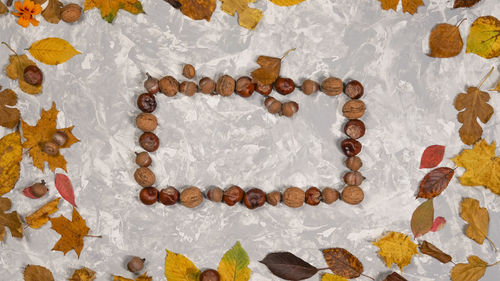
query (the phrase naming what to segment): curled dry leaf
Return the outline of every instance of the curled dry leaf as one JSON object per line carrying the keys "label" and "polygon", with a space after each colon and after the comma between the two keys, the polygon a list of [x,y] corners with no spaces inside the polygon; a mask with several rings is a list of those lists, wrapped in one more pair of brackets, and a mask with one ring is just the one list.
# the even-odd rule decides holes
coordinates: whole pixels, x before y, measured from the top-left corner
{"label": "curled dry leaf", "polygon": [[[147,273],[143,273],[142,275],[138,276],[135,280],[136,281],[150,281],[154,280],[151,278],[153,277],[147,276]],[[119,276],[114,276],[113,274],[113,281],[135,281],[132,279],[131,279]],[[177,279],[179,280],[179,281],[183,280],[187,280],[190,281],[187,279]],[[175,278],[174,281],[177,280]]]}
{"label": "curled dry leaf", "polygon": [[440,216],[435,218],[431,228],[430,231],[432,232],[436,232],[442,229],[446,224],[446,219],[443,217]]}
{"label": "curled dry leaf", "polygon": [[435,26],[431,33],[430,37],[429,42],[430,53],[428,54],[430,57],[445,58],[453,57],[459,55],[463,48],[463,41],[458,26],[452,25],[446,23],[442,23]]}
{"label": "curled dry leaf", "polygon": [[440,262],[445,264],[451,261],[453,261],[452,260],[451,256],[445,253],[438,248],[434,245],[426,241],[423,241],[419,246],[421,253],[431,256],[440,261]]}
{"label": "curled dry leaf", "polygon": [[275,4],[279,6],[291,6],[296,5],[305,1],[306,0],[269,0],[274,4]]}
{"label": "curled dry leaf", "polygon": [[63,5],[62,3],[57,0],[49,0],[49,2],[45,9],[41,13],[44,18],[46,21],[54,24],[58,24],[61,18],[61,9]]}
{"label": "curled dry leaf", "polygon": [[401,271],[402,271],[404,267],[411,263],[411,260],[414,255],[418,253],[417,250],[417,244],[413,243],[408,236],[402,233],[396,232],[390,232],[385,236],[377,241],[378,242],[373,242],[374,245],[380,248],[379,254],[385,262],[389,269],[393,263],[397,264]]}
{"label": "curled dry leaf", "polygon": [[180,281],[198,281],[201,273],[199,269],[187,258],[181,254],[174,253],[166,250],[167,254],[165,262],[165,275],[167,280]]}
{"label": "curled dry leaf", "polygon": [[0,94],[0,126],[12,129],[19,123],[20,116],[20,112],[17,108],[7,107],[10,106],[15,106],[17,103],[17,96],[15,92],[9,89],[4,89]]}
{"label": "curled dry leaf", "polygon": [[404,277],[399,274],[395,272],[393,272],[387,276],[384,280],[385,281],[406,281],[408,280],[404,278]]}
{"label": "curled dry leaf", "polygon": [[256,1],[257,0],[221,0],[222,4],[221,9],[232,16],[234,16],[237,11],[238,15],[238,19],[239,25],[246,28],[251,30],[255,29],[258,23],[262,17],[262,11],[258,9],[251,8],[247,5]]}
{"label": "curled dry leaf", "polygon": [[415,238],[419,237],[425,234],[431,230],[433,224],[434,218],[434,209],[433,200],[429,199],[424,202],[420,205],[417,208],[413,213],[411,220],[411,227],[413,234]]}
{"label": "curled dry leaf", "polygon": [[9,78],[13,80],[18,80],[20,89],[24,92],[30,94],[37,94],[41,93],[42,89],[42,85],[41,84],[37,86],[31,85],[27,83],[24,79],[24,69],[28,66],[32,65],[36,66],[36,63],[31,60],[25,55],[11,55],[9,58],[9,64],[6,69],[6,73]]}
{"label": "curled dry leaf", "polygon": [[486,268],[488,264],[476,256],[470,256],[466,259],[468,259],[468,263],[461,263],[454,266],[451,272],[451,281],[477,281],[485,274]]}
{"label": "curled dry leaf", "polygon": [[279,76],[281,68],[281,63],[284,57],[286,57],[289,53],[296,49],[292,49],[288,51],[280,58],[265,56],[258,56],[257,62],[261,67],[253,71],[252,71],[251,75],[254,81],[262,85],[270,85],[276,81]]}
{"label": "curled dry leaf", "polygon": [[288,280],[301,280],[310,278],[318,272],[318,269],[300,258],[289,252],[279,252],[275,253],[270,253],[260,262],[267,266],[270,271],[275,275],[283,279]]}
{"label": "curled dry leaf", "polygon": [[22,154],[21,137],[19,132],[15,132],[5,136],[0,139],[0,196],[8,192],[13,189],[19,178],[20,172],[20,163],[22,159]]}
{"label": "curled dry leaf", "polygon": [[447,187],[454,174],[454,170],[450,168],[445,167],[437,168],[426,174],[420,184],[419,192],[416,198],[423,198],[430,199],[435,197],[441,194]]}
{"label": "curled dry leaf", "polygon": [[27,224],[32,228],[36,228],[35,229],[39,228],[45,224],[49,221],[49,216],[57,211],[60,198],[57,198],[47,203],[39,209],[30,215],[25,219]]}
{"label": "curled dry leaf", "polygon": [[[53,37],[40,40],[32,44],[28,50],[33,57],[43,63],[51,65],[56,65],[64,62],[70,59],[74,56],[81,53],[74,48],[73,46],[63,39]],[[53,1],[55,0],[48,0]]]}
{"label": "curled dry leaf", "polygon": [[60,216],[56,218],[50,218],[51,224],[52,224],[51,228],[61,235],[61,237],[55,245],[52,250],[61,251],[65,254],[73,249],[79,257],[84,245],[83,238],[87,235],[90,230],[86,225],[85,220],[83,219],[75,208],[73,208],[72,221],[70,221],[66,218],[64,216]]}
{"label": "curled dry leaf", "polygon": [[72,276],[69,280],[70,281],[91,281],[95,280],[96,276],[95,275],[96,272],[88,268],[84,267],[81,268],[77,270],[75,270]]}
{"label": "curled dry leaf", "polygon": [[248,281],[251,275],[251,271],[248,266],[250,261],[248,256],[246,252],[238,241],[232,248],[225,253],[220,262],[217,271],[219,272],[221,281]]}
{"label": "curled dry leaf", "polygon": [[12,237],[23,238],[23,230],[22,223],[19,216],[17,212],[15,211],[9,213],[5,213],[11,208],[11,202],[9,198],[0,197],[0,242],[4,240],[5,236],[5,226],[10,230]]}
{"label": "curled dry leaf", "polygon": [[58,173],[55,178],[55,185],[60,195],[74,207],[76,207],[75,201],[74,190],[72,184],[70,180],[66,175]]}
{"label": "curled dry leaf", "polygon": [[[403,12],[407,12],[413,15],[417,12],[419,6],[423,6],[425,3],[421,0],[402,0],[401,3],[402,1]],[[398,0],[379,0],[380,3],[381,1],[382,9],[386,10],[393,9],[395,12],[400,1]]]}
{"label": "curled dry leaf", "polygon": [[210,21],[212,14],[216,7],[216,0],[177,0],[181,4],[180,9],[183,14],[195,20],[200,20],[204,19]]}
{"label": "curled dry leaf", "polygon": [[24,281],[54,281],[54,278],[50,270],[42,266],[34,265],[29,265],[25,268],[24,273]]}
{"label": "curled dry leaf", "polygon": [[363,273],[364,269],[363,266],[359,259],[353,255],[348,251],[342,248],[331,248],[322,250],[324,258],[327,263],[330,270],[337,275],[344,277],[344,278],[351,279],[359,277]]}
{"label": "curled dry leaf", "polygon": [[500,21],[496,18],[492,16],[483,16],[485,17],[480,17],[475,20],[470,29],[469,38],[468,36],[466,52],[469,53],[471,52],[488,59],[500,56],[500,36],[497,35],[500,33]]}
{"label": "curled dry leaf", "polygon": [[321,278],[321,281],[349,281],[345,278],[340,276],[327,273],[328,274],[323,274]]}
{"label": "curled dry leaf", "polygon": [[433,168],[437,166],[442,160],[443,159],[445,150],[445,146],[439,145],[431,145],[425,149],[422,155],[420,163],[420,169],[425,168]]}
{"label": "curled dry leaf", "polygon": [[480,207],[479,201],[475,199],[471,198],[465,198],[461,203],[461,208],[460,215],[463,219],[469,223],[466,229],[466,236],[474,240],[479,244],[483,244],[485,238],[487,237],[489,228],[489,222],[490,220],[488,210],[485,208]]}
{"label": "curled dry leaf", "polygon": [[454,8],[466,8],[474,6],[476,4],[482,0],[455,0],[453,9]]}

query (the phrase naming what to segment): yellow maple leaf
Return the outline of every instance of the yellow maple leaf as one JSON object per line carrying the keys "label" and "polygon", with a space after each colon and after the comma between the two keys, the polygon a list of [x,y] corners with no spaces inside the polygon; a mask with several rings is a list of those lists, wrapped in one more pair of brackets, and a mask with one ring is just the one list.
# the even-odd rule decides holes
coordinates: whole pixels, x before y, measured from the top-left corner
{"label": "yellow maple leaf", "polygon": [[167,254],[165,262],[165,274],[167,281],[198,281],[199,277],[201,273],[199,269],[187,258],[181,254],[174,253],[166,249]]}
{"label": "yellow maple leaf", "polygon": [[37,86],[29,84],[24,80],[24,69],[28,66],[32,65],[36,66],[36,63],[31,60],[25,55],[11,55],[9,58],[9,64],[6,69],[6,73],[9,78],[13,80],[18,80],[20,89],[24,92],[30,94],[39,94],[42,90],[42,86],[41,84]]}
{"label": "yellow maple leaf", "polygon": [[[423,6],[424,4],[423,0],[401,0],[403,9],[403,12],[407,12],[413,15],[417,12],[419,6]],[[382,9],[385,10],[393,9],[395,12],[396,10],[400,0],[379,0],[379,2],[381,2]]]}
{"label": "yellow maple leaf", "polygon": [[5,234],[5,226],[9,229],[12,237],[23,238],[23,230],[22,223],[19,216],[17,212],[15,211],[8,213],[6,213],[11,207],[12,204],[9,198],[0,197],[0,242],[4,240]]}
{"label": "yellow maple leaf", "polygon": [[234,16],[237,11],[238,15],[238,21],[241,26],[251,30],[255,29],[263,14],[261,10],[249,7],[248,4],[257,1],[255,0],[221,0],[222,2],[221,9],[232,16]]}
{"label": "yellow maple leaf", "polygon": [[95,271],[85,267],[82,267],[81,269],[75,270],[72,276],[68,281],[91,281],[95,280]]}
{"label": "yellow maple leaf", "polygon": [[47,38],[38,41],[32,44],[28,50],[33,57],[41,62],[51,65],[56,65],[64,62],[70,59],[74,56],[81,53],[74,48],[71,44],[64,40],[59,38]]}
{"label": "yellow maple leaf", "polygon": [[306,0],[268,0],[275,4],[279,6],[291,6],[296,5]]}
{"label": "yellow maple leaf", "polygon": [[220,281],[248,281],[251,275],[251,271],[248,267],[249,263],[249,258],[246,252],[242,247],[239,240],[232,248],[225,253],[219,264],[218,271],[220,275]]}
{"label": "yellow maple leaf", "polygon": [[30,215],[25,219],[27,224],[32,228],[36,228],[35,229],[39,228],[49,221],[49,216],[57,211],[60,198],[56,198],[42,206],[42,207]]}
{"label": "yellow maple leaf", "polygon": [[121,9],[125,10],[135,15],[135,14],[144,13],[141,2],[138,0],[85,0],[84,5],[84,12],[94,8],[98,8],[101,12],[102,18],[110,23],[112,23],[117,14],[118,10]]}
{"label": "yellow maple leaf", "polygon": [[[152,277],[146,275],[148,274],[146,272],[136,278],[135,281],[152,281],[153,280]],[[133,279],[126,278],[121,276],[117,276],[113,275],[113,281],[134,281]]]}
{"label": "yellow maple leaf", "polygon": [[321,281],[349,281],[345,278],[337,275],[327,273],[325,274],[323,274],[321,278]]}
{"label": "yellow maple leaf", "polygon": [[0,196],[8,192],[13,189],[19,178],[20,172],[20,163],[22,159],[22,154],[21,137],[19,132],[15,132],[0,138]]}
{"label": "yellow maple leaf", "polygon": [[456,157],[452,159],[458,167],[462,167],[466,169],[465,173],[459,178],[462,185],[469,186],[484,186],[496,194],[500,196],[500,157],[495,156],[495,151],[496,145],[494,141],[490,146],[484,139],[482,139],[474,145],[472,149],[465,149]]}
{"label": "yellow maple leaf", "polygon": [[500,56],[500,36],[497,35],[500,33],[500,21],[496,18],[492,16],[483,16],[485,17],[480,17],[475,20],[471,27],[467,43],[466,54],[471,52],[488,59]]}
{"label": "yellow maple leaf", "polygon": [[72,133],[73,126],[67,128],[59,129],[56,128],[56,122],[58,111],[54,102],[51,109],[47,111],[42,110],[41,117],[35,126],[31,126],[22,120],[22,125],[23,135],[26,140],[23,144],[23,147],[29,149],[29,154],[33,159],[33,165],[43,171],[45,162],[48,162],[49,168],[53,171],[57,168],[63,168],[66,172],[66,159],[59,153],[53,156],[49,155],[42,150],[45,143],[51,141],[54,134],[58,131],[62,131],[68,136],[68,140],[64,145],[59,147],[61,149],[67,148],[79,141]]}
{"label": "yellow maple leaf", "polygon": [[381,250],[378,253],[384,260],[389,269],[393,263],[397,264],[401,271],[403,270],[404,266],[410,264],[413,256],[418,253],[417,250],[418,245],[410,240],[409,236],[399,232],[391,232],[376,242],[371,242]]}
{"label": "yellow maple leaf", "polygon": [[71,250],[74,249],[78,257],[79,257],[84,245],[83,238],[87,235],[90,230],[86,225],[85,220],[83,219],[75,208],[73,208],[72,221],[70,221],[66,218],[64,216],[60,216],[56,218],[50,218],[51,224],[52,224],[51,228],[61,235],[61,237],[55,245],[52,250],[61,251],[65,254]]}

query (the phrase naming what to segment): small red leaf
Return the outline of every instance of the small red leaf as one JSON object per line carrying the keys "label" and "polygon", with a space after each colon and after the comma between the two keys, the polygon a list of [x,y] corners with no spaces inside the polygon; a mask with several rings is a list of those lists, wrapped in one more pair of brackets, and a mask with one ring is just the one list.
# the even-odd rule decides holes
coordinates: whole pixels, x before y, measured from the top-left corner
{"label": "small red leaf", "polygon": [[429,199],[433,198],[437,196],[446,189],[448,185],[454,174],[454,170],[450,168],[444,167],[439,167],[426,174],[420,184],[419,192],[416,198],[424,198]]}
{"label": "small red leaf", "polygon": [[445,148],[445,146],[437,145],[434,145],[427,147],[424,151],[422,155],[420,165],[420,169],[425,168],[433,168],[437,166],[442,160],[444,156]]}
{"label": "small red leaf", "polygon": [[435,218],[432,226],[430,230],[432,232],[436,232],[440,230],[444,227],[446,223],[446,219],[443,217],[440,216]]}
{"label": "small red leaf", "polygon": [[56,174],[55,183],[56,188],[62,197],[71,204],[75,207],[76,207],[73,187],[70,180],[66,175],[57,173],[59,174]]}
{"label": "small red leaf", "polygon": [[38,198],[34,196],[31,191],[30,187],[27,187],[23,189],[23,194],[27,197],[32,199],[36,199]]}

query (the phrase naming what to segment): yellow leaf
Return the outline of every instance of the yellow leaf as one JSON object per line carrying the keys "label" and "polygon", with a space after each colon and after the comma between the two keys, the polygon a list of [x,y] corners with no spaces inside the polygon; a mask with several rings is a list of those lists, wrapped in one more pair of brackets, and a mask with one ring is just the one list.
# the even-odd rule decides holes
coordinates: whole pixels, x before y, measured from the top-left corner
{"label": "yellow leaf", "polygon": [[479,17],[479,18],[475,20],[470,29],[469,38],[468,36],[466,52],[469,53],[471,52],[488,59],[500,56],[500,21],[496,18],[492,16]]}
{"label": "yellow leaf", "polygon": [[11,208],[11,203],[10,199],[6,198],[0,197],[0,242],[4,240],[5,234],[5,226],[9,229],[12,237],[23,238],[23,230],[22,223],[18,214],[16,211],[9,213],[4,213]]}
{"label": "yellow leaf", "polygon": [[20,170],[20,163],[22,158],[22,154],[21,137],[19,132],[15,132],[0,138],[0,196],[10,191],[15,185],[19,178]]}
{"label": "yellow leaf", "polygon": [[349,281],[345,278],[337,275],[327,273],[325,274],[323,274],[321,278],[321,281]]}
{"label": "yellow leaf", "polygon": [[201,273],[200,271],[189,259],[182,255],[171,252],[168,250],[166,250],[167,254],[165,262],[165,274],[167,281],[198,281],[199,277]]}
{"label": "yellow leaf", "polygon": [[477,281],[485,274],[486,268],[488,264],[476,256],[468,256],[468,264],[462,263],[458,264],[452,269],[451,274],[451,281]]}
{"label": "yellow leaf", "polygon": [[41,62],[51,65],[56,65],[65,62],[70,59],[74,56],[81,53],[66,41],[62,39],[53,37],[40,40],[32,44],[28,50],[33,57]]}
{"label": "yellow leaf", "polygon": [[484,240],[487,236],[489,228],[489,219],[490,221],[488,210],[485,208],[481,208],[478,200],[471,198],[465,198],[461,203],[461,210],[460,215],[463,219],[469,223],[466,230],[466,236],[472,239],[478,243],[483,244]]}
{"label": "yellow leaf", "polygon": [[[139,276],[134,280],[137,281],[150,281],[154,280],[151,278],[153,277],[147,276],[147,273],[143,273],[143,274]],[[121,276],[117,276],[113,275],[113,281],[134,281],[133,279],[129,279]]]}
{"label": "yellow leaf", "polygon": [[54,281],[53,275],[52,275],[51,271],[44,267],[36,265],[29,265],[25,268],[24,273],[24,280],[27,281]]}
{"label": "yellow leaf", "polygon": [[225,253],[219,264],[218,271],[220,275],[220,281],[245,281],[249,280],[251,275],[251,271],[248,267],[249,263],[249,258],[247,254],[238,241],[232,248]]}
{"label": "yellow leaf", "polygon": [[216,0],[178,0],[181,4],[180,11],[185,15],[195,20],[200,20],[204,19],[210,21],[212,13],[213,13],[216,7]]}
{"label": "yellow leaf", "polygon": [[85,220],[83,219],[75,208],[73,208],[72,221],[70,221],[66,218],[64,216],[60,216],[56,218],[50,218],[51,224],[52,224],[51,228],[61,235],[61,237],[55,245],[52,250],[61,251],[65,254],[71,250],[74,249],[78,257],[79,257],[84,245],[83,238],[87,235],[90,230],[86,225]]}
{"label": "yellow leaf", "polygon": [[35,126],[31,126],[22,120],[22,125],[23,135],[26,140],[23,144],[24,148],[29,149],[29,154],[33,159],[33,165],[43,171],[45,162],[49,162],[49,167],[53,172],[57,167],[66,170],[66,159],[59,153],[53,156],[49,155],[43,151],[43,147],[46,142],[51,141],[53,136],[57,131],[61,131],[67,134],[68,138],[67,142],[62,146],[60,146],[60,150],[69,147],[79,141],[72,133],[73,126],[68,128],[58,129],[56,127],[56,122],[58,111],[54,102],[52,107],[49,111],[42,110],[41,117]]}
{"label": "yellow leaf", "polygon": [[134,14],[144,13],[141,2],[137,0],[85,0],[84,5],[84,12],[94,8],[98,8],[101,12],[102,18],[110,23],[112,23],[117,14],[118,10],[122,9]]}
{"label": "yellow leaf", "polygon": [[49,216],[57,211],[60,198],[56,198],[43,206],[25,219],[27,224],[32,228],[36,228],[35,229],[39,228],[49,221]]}
{"label": "yellow leaf", "polygon": [[465,173],[460,177],[460,184],[467,186],[484,186],[496,194],[500,196],[500,157],[495,156],[495,141],[490,145],[487,144],[485,140],[481,140],[474,145],[472,149],[465,149],[456,157],[452,159],[458,167],[463,167],[466,169]]}
{"label": "yellow leaf", "polygon": [[[413,15],[417,12],[419,6],[423,6],[424,4],[423,0],[401,0],[402,2],[403,12],[407,12]],[[397,7],[399,3],[399,0],[379,0],[380,3],[381,1],[381,5],[383,10],[387,10],[392,9],[396,11]]]}
{"label": "yellow leaf", "polygon": [[222,2],[221,9],[232,16],[234,16],[237,11],[238,15],[238,21],[241,26],[251,30],[255,29],[255,28],[262,17],[262,11],[258,9],[251,8],[247,5],[256,1],[257,0],[221,0]]}
{"label": "yellow leaf", "polygon": [[11,129],[15,127],[18,123],[20,118],[20,111],[16,108],[6,107],[9,106],[15,106],[17,103],[17,96],[15,92],[9,89],[5,89],[4,91],[0,92],[0,126],[6,127]]}
{"label": "yellow leaf", "polygon": [[291,6],[296,5],[306,0],[269,0],[273,3],[279,6]]}
{"label": "yellow leaf", "polygon": [[117,276],[113,275],[113,281],[135,281],[132,279],[126,278],[121,276]]}
{"label": "yellow leaf", "polygon": [[396,232],[391,232],[376,242],[373,242],[374,245],[380,248],[379,254],[384,260],[386,264],[390,269],[393,263],[397,264],[401,271],[403,270],[404,266],[410,264],[413,256],[418,253],[417,250],[417,244],[413,243],[408,236],[402,233]]}
{"label": "yellow leaf", "polygon": [[41,84],[37,86],[31,85],[27,83],[24,79],[24,69],[28,66],[32,65],[36,66],[36,63],[28,59],[26,55],[12,55],[8,58],[10,63],[6,69],[6,73],[9,78],[13,80],[18,80],[20,89],[24,92],[30,94],[39,94],[42,90],[42,86]]}
{"label": "yellow leaf", "polygon": [[82,267],[81,269],[75,270],[71,278],[67,280],[72,281],[91,281],[95,280],[95,271],[85,267]]}

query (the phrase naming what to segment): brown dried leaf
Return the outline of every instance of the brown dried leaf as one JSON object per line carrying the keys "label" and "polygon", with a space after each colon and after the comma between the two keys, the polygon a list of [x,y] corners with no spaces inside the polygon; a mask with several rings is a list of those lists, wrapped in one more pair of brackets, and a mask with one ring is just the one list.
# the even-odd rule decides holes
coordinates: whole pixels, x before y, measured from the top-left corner
{"label": "brown dried leaf", "polygon": [[72,221],[70,221],[66,218],[64,216],[60,216],[56,218],[49,218],[52,224],[51,228],[61,235],[61,237],[52,250],[61,251],[65,254],[71,250],[74,249],[79,258],[79,256],[83,248],[84,244],[83,238],[87,235],[90,230],[86,225],[85,220],[83,219],[75,208],[73,208]]}
{"label": "brown dried leaf", "polygon": [[72,281],[92,281],[96,278],[95,275],[95,271],[85,267],[82,267],[81,269],[75,270],[71,278],[67,280]]}
{"label": "brown dried leaf", "polygon": [[434,218],[434,211],[433,200],[429,199],[424,202],[420,205],[417,208],[414,212],[411,219],[411,227],[413,234],[416,238],[425,234],[431,230],[433,224]]}
{"label": "brown dried leaf", "polygon": [[489,228],[489,219],[490,221],[488,210],[485,208],[481,208],[478,200],[471,198],[465,198],[461,203],[461,210],[460,215],[463,219],[469,223],[465,235],[478,243],[483,244],[485,238],[487,237]]}
{"label": "brown dried leaf", "polygon": [[260,262],[267,266],[270,271],[275,275],[283,279],[288,280],[301,280],[310,278],[318,272],[318,269],[315,267],[289,252],[279,252],[275,253],[270,253]]}
{"label": "brown dried leaf", "polygon": [[[402,2],[403,12],[407,12],[413,15],[417,12],[419,6],[425,5],[423,4],[425,3],[421,0],[402,0]],[[380,3],[381,1],[382,9],[386,10],[393,9],[395,12],[399,3],[399,0],[379,0]]]}
{"label": "brown dried leaf", "polygon": [[32,65],[36,65],[36,63],[31,60],[25,55],[12,55],[8,58],[10,63],[6,69],[6,73],[9,78],[13,80],[18,80],[20,88],[23,92],[30,94],[39,94],[42,90],[42,85],[35,86],[27,83],[24,79],[24,70],[27,66]]}
{"label": "brown dried leaf", "polygon": [[49,216],[57,211],[60,198],[57,198],[47,203],[39,209],[27,217],[26,218],[26,222],[31,228],[35,228],[35,229],[39,228],[49,221]]}
{"label": "brown dried leaf", "polygon": [[407,279],[406,279],[399,274],[395,272],[392,273],[385,278],[384,281],[407,281]]}
{"label": "brown dried leaf", "polygon": [[47,0],[34,0],[32,1],[36,4],[40,4],[40,5],[44,4]]}
{"label": "brown dried leaf", "polygon": [[8,13],[8,9],[6,5],[1,1],[0,2],[0,15]]}
{"label": "brown dried leaf", "polygon": [[183,14],[195,20],[200,20],[204,19],[210,21],[212,14],[216,7],[216,0],[177,0],[181,4],[180,9]]}
{"label": "brown dried leaf", "polygon": [[454,8],[466,8],[474,6],[476,4],[482,0],[455,0],[453,9]]}
{"label": "brown dried leaf", "polygon": [[261,67],[253,71],[252,71],[251,75],[254,81],[263,85],[270,85],[275,82],[278,77],[280,73],[281,65],[281,59],[273,57],[265,56],[259,56],[257,62]]}
{"label": "brown dried leaf", "polygon": [[22,223],[18,214],[16,211],[9,213],[4,213],[11,208],[11,202],[9,198],[0,197],[0,242],[4,240],[5,236],[5,226],[10,230],[12,237],[23,238],[23,230]]}
{"label": "brown dried leaf", "polygon": [[431,57],[443,58],[447,58],[456,56],[460,53],[463,48],[463,41],[458,26],[452,25],[446,23],[442,23],[435,26],[431,33],[429,41],[430,54],[427,54]]}
{"label": "brown dried leaf", "polygon": [[477,120],[477,117],[483,123],[488,122],[494,112],[493,107],[487,103],[491,97],[488,93],[481,91],[475,87],[469,87],[466,93],[462,93],[457,96],[454,106],[459,112],[457,116],[458,121],[463,124],[459,131],[461,139],[466,145],[471,145],[480,139],[483,131]]}
{"label": "brown dried leaf", "polygon": [[341,276],[348,279],[358,278],[364,271],[363,266],[359,259],[346,250],[342,248],[330,248],[322,250],[325,260],[328,265],[330,270],[337,275]]}
{"label": "brown dried leaf", "polygon": [[15,127],[18,123],[20,118],[20,111],[16,108],[6,107],[9,106],[15,106],[17,103],[17,96],[15,92],[9,89],[5,89],[4,91],[0,92],[0,126],[6,127],[11,129]]}
{"label": "brown dried leaf", "polygon": [[257,1],[255,0],[221,0],[222,4],[220,9],[234,17],[236,11],[238,14],[238,21],[239,25],[246,28],[251,30],[255,29],[263,14],[261,10],[249,7],[248,4]]}
{"label": "brown dried leaf", "polygon": [[440,261],[440,262],[445,264],[451,261],[453,261],[452,260],[451,256],[445,253],[438,248],[434,245],[426,241],[423,241],[419,246],[421,253],[431,256]]}
{"label": "brown dried leaf", "polygon": [[51,271],[44,267],[36,265],[29,265],[25,268],[24,273],[24,280],[27,281],[54,281],[54,278],[51,272]]}
{"label": "brown dried leaf", "polygon": [[477,281],[485,274],[486,268],[488,264],[476,256],[468,256],[468,264],[462,263],[458,264],[454,266],[451,272],[451,281]]}
{"label": "brown dried leaf", "polygon": [[416,198],[423,198],[430,199],[435,197],[441,194],[448,185],[454,174],[454,170],[450,168],[445,167],[441,167],[433,170],[427,174],[425,176],[422,181],[420,185],[419,192]]}
{"label": "brown dried leaf", "polygon": [[61,18],[61,9],[63,5],[62,3],[57,0],[49,0],[49,2],[45,9],[41,13],[45,20],[51,23],[55,24],[59,23],[59,22]]}

